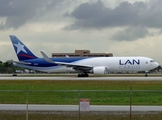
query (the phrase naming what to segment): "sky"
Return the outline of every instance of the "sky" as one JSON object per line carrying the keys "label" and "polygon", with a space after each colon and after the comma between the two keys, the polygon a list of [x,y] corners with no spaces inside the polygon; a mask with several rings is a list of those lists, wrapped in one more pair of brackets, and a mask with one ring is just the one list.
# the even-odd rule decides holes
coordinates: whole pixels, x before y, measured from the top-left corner
{"label": "sky", "polygon": [[152,58],[156,61],[162,66],[162,6],[162,0],[0,0],[0,57],[0,61],[12,60],[17,60],[17,58],[10,40],[8,35],[16,35],[23,43],[27,45],[30,50],[38,57],[42,57],[40,51],[44,51],[50,58],[52,53],[59,53],[61,52],[72,53],[76,50],[89,50],[96,53],[102,52],[103,53],[113,53],[113,56],[144,56]]}

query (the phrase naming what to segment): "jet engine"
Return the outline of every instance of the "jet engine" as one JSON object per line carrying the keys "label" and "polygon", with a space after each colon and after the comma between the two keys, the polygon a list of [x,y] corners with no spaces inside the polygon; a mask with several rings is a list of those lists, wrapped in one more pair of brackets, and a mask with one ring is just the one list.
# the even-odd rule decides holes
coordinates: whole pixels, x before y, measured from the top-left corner
{"label": "jet engine", "polygon": [[94,67],[93,70],[93,74],[107,74],[108,72],[108,67],[102,66],[96,66],[98,67]]}

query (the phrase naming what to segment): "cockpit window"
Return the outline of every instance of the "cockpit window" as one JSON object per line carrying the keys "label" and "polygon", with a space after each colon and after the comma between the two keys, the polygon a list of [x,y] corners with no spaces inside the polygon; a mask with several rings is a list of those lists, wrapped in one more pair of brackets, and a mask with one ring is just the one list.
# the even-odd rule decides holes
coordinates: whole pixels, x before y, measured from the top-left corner
{"label": "cockpit window", "polygon": [[156,62],[154,60],[150,60],[150,62]]}

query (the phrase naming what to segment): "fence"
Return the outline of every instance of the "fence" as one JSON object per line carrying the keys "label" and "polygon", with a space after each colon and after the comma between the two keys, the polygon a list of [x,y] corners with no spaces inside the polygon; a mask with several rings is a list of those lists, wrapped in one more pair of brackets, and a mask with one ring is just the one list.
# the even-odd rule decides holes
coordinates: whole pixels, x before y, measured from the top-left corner
{"label": "fence", "polygon": [[[117,119],[118,120],[123,119],[127,120],[131,119],[135,117],[139,120],[141,115],[141,120],[142,120],[142,117],[148,118],[148,120],[158,116],[157,114],[154,115],[149,113],[149,114],[145,113],[145,116],[141,114],[137,116],[137,114],[132,114],[131,110],[131,106],[134,105],[162,105],[162,91],[160,90],[130,90],[117,90],[80,90],[78,87],[78,90],[27,90],[29,89],[23,90],[0,90],[0,103],[3,104],[9,103],[12,104],[45,104],[56,105],[60,104],[67,105],[78,105],[80,99],[83,98],[88,98],[90,101],[90,105],[129,105],[130,107],[130,111],[124,112],[121,117],[121,113],[117,111],[112,113],[111,111],[97,111],[99,112],[93,111],[84,112],[76,111],[45,111],[47,110],[41,111],[29,111],[27,107],[27,111],[15,111],[9,112],[12,114],[10,114],[6,111],[1,111],[0,116],[1,118],[6,117],[12,117],[16,115],[20,118],[24,119],[25,116],[27,120],[28,119],[37,119],[41,120],[45,119],[52,120],[52,119],[57,120],[80,120],[90,120],[88,119],[99,120],[101,119],[106,120],[113,120]],[[17,112],[17,114],[14,113]]]}

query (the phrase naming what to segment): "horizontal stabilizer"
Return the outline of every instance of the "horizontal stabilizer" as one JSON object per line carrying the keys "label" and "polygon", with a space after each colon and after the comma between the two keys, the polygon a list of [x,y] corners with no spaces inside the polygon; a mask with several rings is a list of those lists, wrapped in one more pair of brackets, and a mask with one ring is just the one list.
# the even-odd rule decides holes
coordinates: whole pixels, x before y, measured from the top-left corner
{"label": "horizontal stabilizer", "polygon": [[7,62],[20,64],[30,65],[32,63],[26,62],[18,61],[8,60]]}

